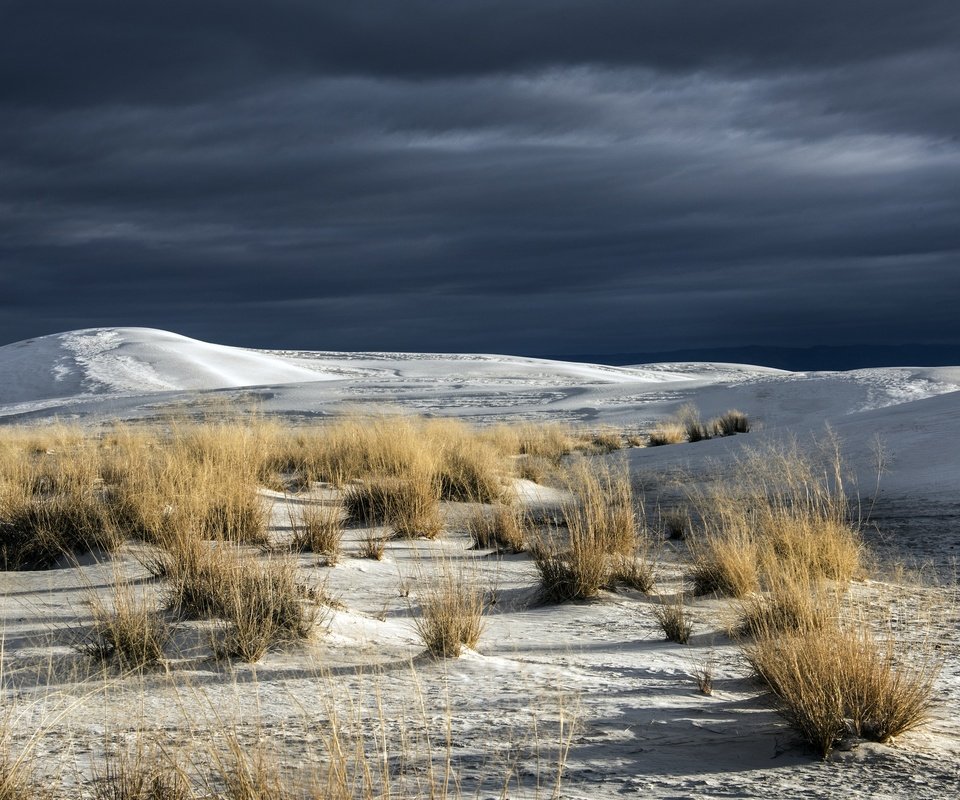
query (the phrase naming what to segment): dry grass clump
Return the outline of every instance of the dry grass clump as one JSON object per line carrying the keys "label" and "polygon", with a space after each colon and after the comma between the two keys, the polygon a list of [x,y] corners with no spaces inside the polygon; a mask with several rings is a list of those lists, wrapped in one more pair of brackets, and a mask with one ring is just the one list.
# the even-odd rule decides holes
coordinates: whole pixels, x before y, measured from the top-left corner
{"label": "dry grass clump", "polygon": [[639,552],[630,557],[621,555],[613,558],[609,580],[610,584],[622,585],[649,595],[655,585],[654,564],[648,549],[642,548]]}
{"label": "dry grass clump", "polygon": [[384,558],[386,546],[386,537],[379,535],[373,531],[368,531],[361,541],[356,555],[360,558],[380,561]]}
{"label": "dry grass clump", "polygon": [[47,497],[37,497],[6,490],[0,498],[0,568],[5,570],[46,569],[52,566],[62,557],[81,555],[95,549],[115,550],[120,544],[101,503],[90,492],[84,493],[57,494]]}
{"label": "dry grass clump", "polygon": [[128,584],[118,584],[114,590],[112,608],[107,608],[98,599],[94,603],[94,624],[89,636],[78,645],[80,650],[105,661],[114,659],[122,670],[136,670],[161,665],[164,660],[164,648],[171,635],[170,626],[153,605],[136,595]]}
{"label": "dry grass clump", "polygon": [[108,756],[101,773],[95,775],[94,796],[97,800],[192,800],[195,796],[189,780],[177,766],[159,752],[147,753],[139,740],[137,748],[133,753],[121,753]]}
{"label": "dry grass clump", "polygon": [[804,739],[826,758],[841,739],[850,734],[881,742],[919,726],[928,716],[935,680],[940,668],[939,662],[924,652],[912,660],[900,656],[891,635],[879,640],[863,624],[787,635],[762,637],[746,649],[746,654],[757,675],[768,685],[778,701],[779,710]]}
{"label": "dry grass clump", "polygon": [[543,459],[557,466],[564,457],[573,452],[577,440],[569,427],[561,424],[543,424],[521,423],[513,425],[498,425],[484,432],[484,437],[489,441],[502,453],[509,455],[520,455]]}
{"label": "dry grass clump", "polygon": [[706,423],[701,420],[699,411],[691,404],[686,404],[680,408],[672,418],[663,422],[650,434],[648,446],[658,446],[688,442],[697,442],[710,439],[716,436],[725,436],[749,432],[751,428],[747,415],[740,411],[732,409]]}
{"label": "dry grass clump", "polygon": [[687,441],[685,428],[679,423],[667,421],[658,425],[650,434],[647,444],[649,447],[653,447],[677,444]]}
{"label": "dry grass clump", "polygon": [[115,550],[119,542],[100,496],[96,443],[67,428],[56,428],[48,433],[4,431],[0,451],[0,568],[6,570],[47,569],[63,557],[79,555],[95,549]]}
{"label": "dry grass clump", "polygon": [[654,608],[654,614],[667,639],[674,642],[682,644],[688,643],[692,630],[692,625],[686,612],[682,590],[669,603],[661,598],[658,604]]}
{"label": "dry grass clump", "polygon": [[629,474],[626,469],[592,465],[582,462],[573,466],[567,475],[567,482],[576,499],[562,510],[568,534],[568,547],[564,549],[541,538],[532,549],[535,565],[540,575],[540,597],[543,602],[560,602],[594,597],[600,588],[613,585],[617,580],[635,585],[645,592],[652,586],[652,566],[649,562],[649,540],[638,533],[636,509]]}
{"label": "dry grass clump", "polygon": [[555,603],[588,599],[596,596],[601,588],[609,584],[611,575],[609,559],[601,541],[589,531],[579,528],[570,531],[570,548],[560,549],[555,544],[542,539],[535,542],[530,549],[539,577],[539,600],[543,603]]}
{"label": "dry grass clump", "polygon": [[308,608],[304,602],[304,590],[299,581],[295,562],[280,558],[263,561],[242,555],[224,543],[213,548],[195,541],[168,555],[166,571],[169,582],[167,606],[184,616],[221,618],[225,623],[221,641],[214,645],[218,655],[257,661],[269,648],[308,637],[321,615],[319,606]]}
{"label": "dry grass clump", "polygon": [[759,545],[749,528],[711,529],[695,538],[691,549],[693,560],[690,576],[693,582],[695,593],[699,595],[714,593],[732,597],[743,597],[760,590]]}
{"label": "dry grass clump", "polygon": [[500,503],[493,507],[492,513],[484,509],[479,509],[468,519],[467,527],[477,549],[494,549],[514,553],[521,553],[526,547],[526,543],[529,536],[529,524],[521,507],[513,504]]}
{"label": "dry grass clump", "polygon": [[623,449],[624,443],[623,439],[618,431],[609,428],[605,428],[600,430],[581,434],[578,449],[585,453],[594,455],[605,454]]}
{"label": "dry grass clump", "polygon": [[439,658],[454,658],[459,656],[463,645],[474,649],[484,629],[485,592],[474,584],[463,573],[444,568],[430,583],[420,597],[420,614],[413,619],[420,637],[430,654]]}
{"label": "dry grass clump", "polygon": [[686,441],[693,443],[711,438],[710,433],[710,426],[702,422],[700,416],[699,411],[691,404],[686,404],[677,411],[676,418],[679,425],[683,428]]}
{"label": "dry grass clump", "polygon": [[784,633],[811,632],[822,630],[839,615],[840,597],[819,584],[808,576],[783,573],[771,578],[764,593],[753,592],[738,599],[737,604],[740,618],[739,633],[756,637],[771,637]]}
{"label": "dry grass clump", "polygon": [[729,478],[696,499],[702,528],[690,543],[694,558],[693,577],[698,593],[714,591],[738,597],[766,588],[784,575],[797,577],[811,585],[823,580],[846,583],[861,570],[862,541],[858,530],[849,520],[847,502],[843,492],[842,467],[835,449],[823,463],[805,454],[795,445],[748,453]]}
{"label": "dry grass clump", "polygon": [[328,564],[334,565],[340,557],[342,537],[344,533],[343,522],[343,509],[339,503],[332,506],[326,506],[315,504],[305,504],[300,507],[299,514],[291,514],[292,539],[291,544],[292,549],[298,552],[314,552],[324,556]]}
{"label": "dry grass clump", "polygon": [[713,435],[718,436],[728,436],[740,433],[746,433],[750,431],[751,427],[749,420],[746,414],[732,408],[720,416],[711,420],[709,424],[710,429]]}
{"label": "dry grass clump", "polygon": [[303,602],[303,588],[299,582],[295,563],[284,560],[270,560],[262,563],[250,560],[240,560],[236,565],[232,574],[224,576],[226,580],[217,599],[219,614],[226,621],[222,639],[214,646],[218,656],[235,657],[250,662],[258,661],[270,648],[308,638],[319,617],[319,605],[308,609]]}
{"label": "dry grass clump", "polygon": [[348,516],[353,520],[369,525],[389,525],[397,536],[408,538],[436,538],[441,532],[442,524],[435,486],[431,476],[422,473],[406,479],[398,478],[379,478],[352,485],[346,491],[344,503]]}

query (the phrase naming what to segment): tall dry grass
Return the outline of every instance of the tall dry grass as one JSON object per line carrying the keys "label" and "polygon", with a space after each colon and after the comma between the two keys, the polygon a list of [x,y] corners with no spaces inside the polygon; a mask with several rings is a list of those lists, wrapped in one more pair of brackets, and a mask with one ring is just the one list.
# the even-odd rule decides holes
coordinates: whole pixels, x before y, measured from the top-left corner
{"label": "tall dry grass", "polygon": [[648,592],[653,583],[650,539],[638,526],[638,502],[634,496],[629,474],[625,467],[592,464],[582,461],[570,467],[566,482],[575,499],[562,508],[567,534],[563,543],[560,531],[555,530],[550,538],[541,537],[530,550],[540,577],[540,599],[544,602],[560,602],[595,597],[601,588],[611,587],[619,578]]}
{"label": "tall dry grass", "polygon": [[134,670],[158,666],[164,664],[164,649],[172,634],[170,626],[152,602],[136,594],[130,584],[118,580],[113,591],[112,605],[106,605],[95,595],[92,602],[94,621],[91,631],[78,645],[79,650],[103,661],[114,661],[123,670]]}
{"label": "tall dry grass", "polygon": [[825,458],[804,452],[795,444],[748,452],[728,477],[693,498],[702,525],[690,542],[694,561],[692,576],[698,593],[716,592],[741,597],[765,588],[784,576],[815,583],[826,579],[844,584],[860,572],[863,547],[861,535],[850,515],[844,490],[842,462],[835,448],[828,451]]}
{"label": "tall dry grass", "polygon": [[845,736],[853,735],[882,742],[921,725],[928,716],[940,662],[930,651],[908,654],[898,650],[894,637],[889,633],[878,638],[865,624],[844,625],[834,624],[820,630],[760,637],[744,651],[756,673],[769,687],[777,699],[779,710],[797,732],[825,758]]}
{"label": "tall dry grass", "polygon": [[421,639],[430,654],[438,658],[457,658],[463,646],[474,649],[484,629],[485,591],[477,583],[475,577],[469,575],[463,570],[455,570],[449,565],[443,565],[438,574],[427,580],[419,598],[419,614],[414,617],[414,623]]}

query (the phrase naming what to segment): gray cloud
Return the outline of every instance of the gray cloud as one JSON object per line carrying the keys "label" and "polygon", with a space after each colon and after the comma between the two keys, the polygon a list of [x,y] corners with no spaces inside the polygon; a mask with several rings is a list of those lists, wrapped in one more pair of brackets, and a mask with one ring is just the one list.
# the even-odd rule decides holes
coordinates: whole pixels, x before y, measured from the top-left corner
{"label": "gray cloud", "polygon": [[6,4],[0,47],[0,342],[87,324],[152,324],[219,341],[265,346],[593,352],[748,344],[960,342],[951,302],[960,298],[960,111],[959,13],[953,3],[775,3],[486,2],[317,4],[167,3],[149,11],[120,2]]}

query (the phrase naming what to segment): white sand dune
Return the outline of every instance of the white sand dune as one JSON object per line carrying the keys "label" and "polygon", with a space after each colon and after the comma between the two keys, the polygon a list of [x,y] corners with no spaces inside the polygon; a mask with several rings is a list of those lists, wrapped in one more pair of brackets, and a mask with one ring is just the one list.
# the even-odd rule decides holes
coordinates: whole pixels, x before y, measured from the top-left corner
{"label": "white sand dune", "polygon": [[304,364],[293,363],[282,357],[261,352],[206,343],[168,332],[142,328],[102,328],[67,332],[14,343],[0,348],[0,405],[35,402],[74,396],[93,396],[120,393],[144,393],[181,390],[205,390],[252,385],[323,380],[329,376]]}
{"label": "white sand dune", "polygon": [[[663,641],[649,606],[657,600],[634,593],[607,594],[599,602],[543,608],[529,602],[536,577],[525,555],[493,559],[471,551],[466,533],[452,529],[439,542],[390,542],[383,563],[347,557],[332,570],[303,554],[300,567],[342,601],[326,635],[306,652],[271,653],[257,667],[225,666],[188,653],[147,694],[149,729],[182,731],[187,707],[190,729],[206,730],[204,715],[258,721],[252,736],[275,736],[305,765],[316,759],[314,701],[319,692],[338,691],[362,708],[364,692],[375,695],[392,719],[418,703],[449,729],[459,776],[466,786],[481,786],[503,760],[518,764],[516,797],[549,796],[535,789],[530,764],[547,764],[563,711],[580,719],[569,745],[563,797],[611,800],[628,793],[656,797],[953,797],[960,774],[960,747],[955,722],[960,710],[960,657],[956,604],[948,590],[858,581],[852,590],[867,603],[896,607],[903,616],[913,604],[935,618],[944,660],[932,722],[890,746],[866,745],[823,764],[798,744],[749,679],[737,646],[724,634],[725,612],[717,600],[699,598],[690,605],[697,636],[688,648]],[[796,373],[746,365],[679,363],[615,367],[492,355],[259,351],[208,344],[161,331],[119,327],[65,333],[0,347],[0,422],[41,421],[58,416],[94,424],[105,419],[146,417],[213,398],[299,418],[347,410],[386,410],[460,417],[483,423],[504,420],[556,420],[642,431],[691,402],[707,417],[734,407],[745,411],[758,427],[748,435],[659,448],[632,448],[623,455],[648,491],[648,508],[680,499],[687,485],[727,468],[748,446],[793,438],[810,447],[831,426],[856,477],[855,485],[876,524],[865,533],[882,554],[933,561],[942,572],[960,552],[960,366]],[[141,579],[145,570],[129,552],[116,561],[40,573],[4,573],[0,601],[6,665],[16,680],[18,735],[23,740],[51,703],[41,679],[56,663],[73,664],[62,632],[90,618],[85,594],[109,586],[117,571]],[[458,559],[476,555],[476,568],[501,596],[476,651],[448,664],[423,660],[410,618],[433,551]],[[142,720],[130,718],[130,699],[139,689],[120,681],[109,703],[70,678],[61,687],[74,706],[36,741],[56,779],[79,782],[85,766],[75,742],[102,741],[107,730],[131,737]],[[697,693],[690,674],[704,657],[714,661],[716,692],[709,698]],[[681,565],[671,560],[669,542],[658,574],[659,592],[682,590]],[[295,499],[267,492],[280,537]],[[887,464],[877,493],[874,469],[878,442]],[[347,553],[354,553],[365,532],[354,528],[347,535]],[[377,665],[377,678],[354,676],[356,664]],[[530,502],[546,491],[524,482],[522,495]],[[152,596],[163,588],[147,581],[143,590]]]}

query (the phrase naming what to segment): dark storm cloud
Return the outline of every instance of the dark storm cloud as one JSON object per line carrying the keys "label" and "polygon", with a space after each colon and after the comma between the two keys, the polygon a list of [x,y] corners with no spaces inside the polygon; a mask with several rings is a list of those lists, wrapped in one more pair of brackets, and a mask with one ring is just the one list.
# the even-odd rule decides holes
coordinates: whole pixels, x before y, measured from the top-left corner
{"label": "dark storm cloud", "polygon": [[729,344],[960,340],[953,304],[960,296],[960,51],[960,9],[954,2],[625,2],[195,3],[68,2],[4,3],[0,27],[0,342],[60,329],[103,324],[155,325],[214,340],[266,346],[602,352]]}

